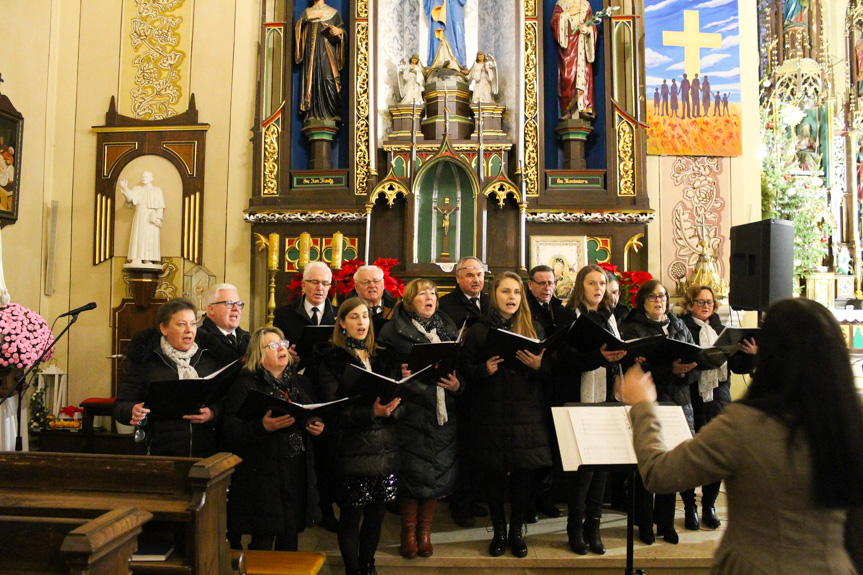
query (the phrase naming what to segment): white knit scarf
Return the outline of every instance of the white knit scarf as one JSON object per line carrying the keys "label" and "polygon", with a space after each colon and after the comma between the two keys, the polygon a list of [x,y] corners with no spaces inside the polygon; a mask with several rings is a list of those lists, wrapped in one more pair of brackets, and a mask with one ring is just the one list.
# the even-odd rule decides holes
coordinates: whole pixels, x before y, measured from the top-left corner
{"label": "white knit scarf", "polygon": [[200,377],[195,369],[190,363],[191,358],[198,352],[198,346],[195,342],[190,349],[186,351],[181,351],[174,348],[169,344],[163,335],[160,340],[160,346],[163,353],[176,364],[179,379],[196,379]]}
{"label": "white knit scarf", "polygon": [[[698,387],[700,396],[705,403],[713,401],[713,390],[718,387],[719,382],[727,379],[727,364],[723,364],[719,369],[701,370]],[[699,332],[699,346],[703,348],[707,348],[712,346],[718,338],[718,335],[712,327],[707,323],[692,316],[693,321],[701,328]]]}
{"label": "white knit scarf", "polygon": [[[606,401],[607,397],[607,367],[601,366],[596,369],[581,374],[580,391],[580,397],[581,403],[601,403]],[[606,325],[615,336],[620,338],[620,336],[614,315],[612,313]],[[581,315],[581,310],[577,308],[576,313],[577,317]]]}
{"label": "white knit scarf", "polygon": [[[436,384],[436,406],[437,422],[439,426],[443,426],[448,420],[448,415],[446,405],[445,389]],[[442,343],[442,339],[438,336],[436,328],[428,331],[415,319],[411,319],[412,323],[417,330],[428,339],[429,343]]]}

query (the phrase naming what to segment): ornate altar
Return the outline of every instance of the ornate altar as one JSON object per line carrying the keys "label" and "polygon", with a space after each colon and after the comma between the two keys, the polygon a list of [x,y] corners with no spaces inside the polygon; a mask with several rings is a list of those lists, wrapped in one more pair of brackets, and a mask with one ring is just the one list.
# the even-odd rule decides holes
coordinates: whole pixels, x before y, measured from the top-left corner
{"label": "ornate altar", "polygon": [[[464,38],[447,41],[449,30],[433,19],[422,0],[329,0],[312,4],[293,0],[263,1],[258,79],[259,89],[253,135],[255,160],[252,194],[245,216],[257,238],[278,238],[277,262],[253,254],[253,286],[263,286],[267,267],[276,262],[275,302],[286,302],[285,286],[300,267],[300,258],[327,262],[352,250],[360,259],[395,258],[402,263],[392,271],[404,277],[426,276],[446,278],[459,257],[476,254],[491,270],[525,270],[538,262],[528,253],[532,239],[552,237],[585,244],[582,261],[566,262],[572,272],[585,263],[610,261],[635,270],[646,266],[643,244],[647,223],[653,218],[645,187],[644,97],[639,91],[644,75],[643,55],[637,50],[644,30],[633,3],[609,0],[581,1],[581,14],[595,30],[593,58],[587,75],[579,71],[577,86],[591,86],[594,98],[575,117],[560,106],[558,95],[558,51],[558,1],[470,0],[450,18],[463,18]],[[339,113],[325,122],[302,99],[318,74],[340,90]],[[309,40],[314,34],[331,56],[325,71],[309,64]]]}

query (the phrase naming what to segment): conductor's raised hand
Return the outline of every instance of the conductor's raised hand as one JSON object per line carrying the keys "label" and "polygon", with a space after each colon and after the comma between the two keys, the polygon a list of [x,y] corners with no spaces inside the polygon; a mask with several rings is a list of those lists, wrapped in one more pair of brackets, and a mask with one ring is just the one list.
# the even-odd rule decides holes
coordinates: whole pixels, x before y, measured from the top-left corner
{"label": "conductor's raised hand", "polygon": [[626,354],[626,350],[618,350],[614,351],[610,350],[607,350],[607,344],[604,344],[600,349],[600,351],[607,362],[611,363],[616,362],[622,359]]}
{"label": "conductor's raised hand", "polygon": [[149,409],[144,408],[144,402],[136,404],[132,406],[132,418],[129,425],[138,425],[141,421],[145,419],[150,411]]}
{"label": "conductor's raised hand", "polygon": [[645,373],[639,364],[636,363],[626,371],[620,390],[624,402],[629,405],[635,405],[644,401],[651,402],[655,402],[657,398],[656,389],[651,376],[649,372]]}
{"label": "conductor's raised hand", "polygon": [[268,410],[262,419],[262,423],[266,431],[271,432],[277,431],[277,430],[289,427],[294,424],[295,420],[293,416],[289,414],[277,417],[272,417],[272,410]]}
{"label": "conductor's raised hand", "polygon": [[206,407],[201,407],[198,414],[188,415],[183,416],[183,419],[187,420],[194,424],[202,424],[211,421],[215,418],[215,415],[210,408]]}
{"label": "conductor's raised hand", "polygon": [[541,367],[543,357],[546,350],[542,349],[539,354],[534,354],[526,350],[520,350],[516,352],[516,358],[534,371],[539,371]]}
{"label": "conductor's raised hand", "polygon": [[449,391],[456,392],[460,387],[460,382],[456,376],[455,372],[452,372],[445,377],[441,377],[437,383],[438,386],[443,388]]}
{"label": "conductor's raised hand", "polygon": [[390,417],[392,413],[398,406],[400,404],[401,398],[396,398],[386,404],[381,403],[380,397],[377,397],[373,406],[374,415],[377,417]]}

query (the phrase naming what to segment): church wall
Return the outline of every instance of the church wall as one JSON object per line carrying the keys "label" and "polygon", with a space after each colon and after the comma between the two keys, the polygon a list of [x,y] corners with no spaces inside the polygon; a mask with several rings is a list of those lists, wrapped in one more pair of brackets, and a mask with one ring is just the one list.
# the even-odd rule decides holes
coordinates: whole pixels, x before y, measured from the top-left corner
{"label": "church wall", "polygon": [[[50,323],[60,313],[93,300],[99,308],[81,315],[64,344],[57,349],[58,365],[70,373],[69,402],[110,394],[111,344],[111,309],[125,293],[120,271],[122,256],[93,267],[93,250],[96,144],[93,126],[103,125],[111,96],[121,100],[129,88],[119,78],[130,52],[122,32],[124,19],[132,18],[116,0],[34,0],[27,3],[1,0],[0,9],[5,21],[16,23],[4,29],[4,41],[0,46],[0,71],[5,81],[0,88],[25,116],[22,192],[18,223],[2,229],[6,280],[14,301],[40,312]],[[204,215],[203,265],[220,281],[234,282],[247,302],[250,295],[249,226],[242,220],[242,210],[247,206],[251,176],[250,128],[253,124],[260,2],[245,0],[186,0],[193,10],[187,30],[193,37],[183,74],[188,74],[189,88],[175,108],[181,113],[187,108],[189,94],[194,93],[200,122],[208,123]],[[53,295],[43,295],[50,201],[60,201]],[[128,237],[117,237],[118,254],[125,254]],[[182,290],[182,267],[173,282],[179,296]],[[175,253],[162,253],[176,262],[181,261]],[[161,232],[179,237],[179,228]],[[179,245],[172,236],[163,245]],[[129,179],[132,186],[140,174],[135,172]]]}

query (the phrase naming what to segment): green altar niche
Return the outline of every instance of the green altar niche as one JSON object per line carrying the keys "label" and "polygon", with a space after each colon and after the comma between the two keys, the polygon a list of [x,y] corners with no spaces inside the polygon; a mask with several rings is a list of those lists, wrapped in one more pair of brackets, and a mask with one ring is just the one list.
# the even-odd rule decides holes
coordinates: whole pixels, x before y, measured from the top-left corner
{"label": "green altar niche", "polygon": [[464,162],[446,155],[440,156],[424,165],[418,173],[414,188],[418,203],[416,213],[416,229],[414,263],[456,262],[462,256],[476,254],[476,221],[478,189],[477,179]]}

